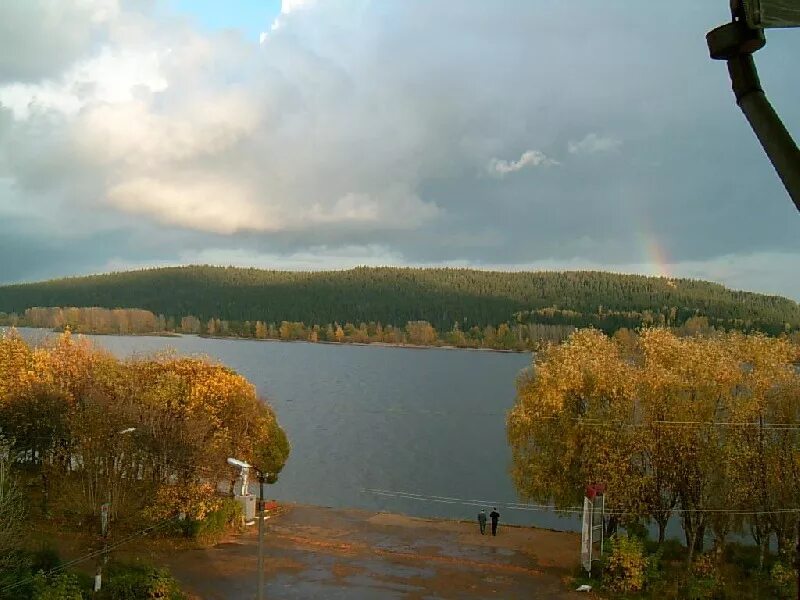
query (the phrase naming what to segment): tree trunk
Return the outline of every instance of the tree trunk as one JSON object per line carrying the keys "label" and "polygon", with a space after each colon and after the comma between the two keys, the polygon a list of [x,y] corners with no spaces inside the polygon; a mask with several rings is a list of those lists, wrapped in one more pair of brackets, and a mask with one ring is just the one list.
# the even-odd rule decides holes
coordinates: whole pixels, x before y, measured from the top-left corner
{"label": "tree trunk", "polygon": [[615,515],[609,516],[608,523],[606,529],[606,535],[605,533],[606,538],[609,538],[615,534],[617,530],[618,526],[618,519]]}
{"label": "tree trunk", "polygon": [[696,547],[697,537],[697,529],[693,528],[687,542],[688,551],[687,554],[687,565],[691,566],[693,560]]}
{"label": "tree trunk", "polygon": [[42,464],[41,477],[41,485],[42,483],[41,492],[42,490],[41,508],[43,517],[46,517],[48,515],[49,507],[49,497],[50,485],[49,478],[45,470],[45,466]]}
{"label": "tree trunk", "polygon": [[716,563],[721,565],[724,560],[724,552],[728,533],[727,529],[723,531],[715,532],[715,536],[713,545],[713,549]]}
{"label": "tree trunk", "polygon": [[699,554],[703,552],[704,548],[704,543],[706,526],[703,522],[697,529],[695,543],[695,551]]}
{"label": "tree trunk", "polygon": [[687,512],[683,518],[687,547],[687,564],[691,565],[695,552],[702,552],[703,546],[703,538],[706,525],[702,522],[698,523],[697,520],[694,520],[692,514]]}
{"label": "tree trunk", "polygon": [[791,564],[790,557],[792,553],[794,544],[792,539],[785,536],[785,531],[779,531],[777,535],[777,540],[778,554],[782,560],[788,564]]}
{"label": "tree trunk", "polygon": [[658,545],[660,546],[664,543],[665,539],[665,533],[667,522],[666,520],[658,520],[657,522],[659,530],[658,539]]}
{"label": "tree trunk", "polygon": [[693,535],[694,531],[693,523],[691,513],[683,513],[682,524],[684,532],[686,545],[687,549],[693,548],[694,543],[694,539]]}

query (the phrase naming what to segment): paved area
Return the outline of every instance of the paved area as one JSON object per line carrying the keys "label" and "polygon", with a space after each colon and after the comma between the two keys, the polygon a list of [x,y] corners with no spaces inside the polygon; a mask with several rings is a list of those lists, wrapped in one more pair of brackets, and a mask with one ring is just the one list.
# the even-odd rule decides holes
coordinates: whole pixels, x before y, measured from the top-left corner
{"label": "paved area", "polygon": [[[501,527],[497,538],[479,535],[477,524],[424,520],[389,514],[294,505],[268,521],[266,536],[266,597],[272,599],[324,598],[329,599],[384,599],[571,598],[582,596],[566,590],[565,581],[576,560],[579,543],[577,535],[526,528]],[[252,600],[255,596],[257,548],[256,531],[251,531],[210,548],[184,551],[162,558],[187,591],[205,600]]]}

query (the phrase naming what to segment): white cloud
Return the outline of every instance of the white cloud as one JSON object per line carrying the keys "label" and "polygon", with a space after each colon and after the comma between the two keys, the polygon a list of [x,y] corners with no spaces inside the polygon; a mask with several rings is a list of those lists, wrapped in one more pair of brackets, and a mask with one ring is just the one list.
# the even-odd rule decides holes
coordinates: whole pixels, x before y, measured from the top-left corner
{"label": "white cloud", "polygon": [[51,110],[73,116],[86,106],[124,103],[134,100],[137,95],[162,91],[168,86],[160,70],[160,57],[156,51],[139,51],[127,49],[114,50],[106,46],[94,57],[78,62],[57,79],[48,79],[34,83],[11,83],[0,87],[0,103],[12,111],[16,119],[27,119],[33,111],[46,111]]}
{"label": "white cloud", "polygon": [[568,150],[570,154],[591,154],[611,152],[618,150],[622,146],[622,141],[616,138],[609,136],[602,136],[595,133],[589,133],[582,139],[578,141],[568,141]]}
{"label": "white cloud", "polygon": [[[329,227],[339,231],[368,225],[383,230],[407,229],[437,218],[441,212],[435,202],[421,198],[416,190],[422,173],[439,169],[441,160],[429,161],[425,154],[410,158],[409,149],[427,144],[434,134],[415,127],[416,112],[406,110],[389,89],[379,99],[368,89],[357,91],[345,85],[345,76],[320,59],[282,50],[282,42],[271,45],[269,56],[231,36],[219,35],[214,39],[187,29],[161,30],[151,22],[125,21],[125,34],[116,36],[117,45],[103,47],[96,56],[78,62],[59,77],[28,84],[14,83],[0,88],[0,102],[13,113],[14,152],[7,164],[12,179],[52,191],[82,204],[92,203],[170,226],[227,235],[242,231],[297,231]],[[392,101],[394,120],[384,120],[384,114],[364,115],[367,103]],[[294,14],[311,2],[285,4],[283,14]],[[373,137],[384,138],[380,146],[364,156],[363,150]]]}
{"label": "white cloud", "polygon": [[128,167],[128,173],[118,171],[118,177],[156,171],[166,167],[179,165],[198,158],[223,154],[238,142],[248,137],[258,124],[261,114],[252,99],[234,90],[186,100],[186,104],[175,110],[158,109],[148,102],[134,101],[118,104],[99,104],[85,110],[73,123],[74,143],[89,163],[96,166]]}
{"label": "white cloud", "polygon": [[[318,0],[282,0],[280,12],[271,25],[270,31],[275,31],[283,26],[287,19],[287,15],[309,7],[316,3]],[[259,43],[262,44],[267,40],[269,33],[267,32],[262,32],[259,37]]]}
{"label": "white cloud", "polygon": [[180,253],[179,264],[208,264],[226,266],[258,267],[267,269],[294,270],[346,269],[358,266],[385,266],[403,264],[403,256],[385,245],[377,244],[350,245],[331,247],[324,245],[313,245],[301,251],[282,253],[262,253],[240,248],[234,249],[225,249],[213,248]]}
{"label": "white cloud", "polygon": [[128,213],[146,215],[163,224],[222,234],[229,234],[246,230],[261,230],[266,231],[280,229],[282,224],[277,218],[270,218],[268,211],[255,205],[248,191],[228,181],[205,177],[199,173],[193,178],[183,181],[170,181],[165,178],[158,179],[144,178],[130,179],[111,187],[107,193],[107,198],[112,206]]}
{"label": "white cloud", "polygon": [[559,165],[559,162],[536,150],[526,150],[517,161],[504,160],[496,158],[492,158],[487,166],[488,171],[493,174],[501,177],[528,167],[546,167]]}

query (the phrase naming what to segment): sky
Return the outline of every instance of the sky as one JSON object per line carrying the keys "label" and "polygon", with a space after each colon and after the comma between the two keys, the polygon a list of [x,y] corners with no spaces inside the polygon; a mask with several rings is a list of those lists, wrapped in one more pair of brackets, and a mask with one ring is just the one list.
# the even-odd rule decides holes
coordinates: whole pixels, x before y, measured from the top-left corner
{"label": "sky", "polygon": [[[4,0],[0,10],[0,284],[153,266],[200,263],[286,269],[336,269],[364,265],[456,266],[504,269],[592,269],[714,280],[732,287],[800,298],[800,217],[734,101],[725,65],[708,59],[704,33],[729,19],[727,0],[656,2],[561,0],[128,0]],[[789,130],[800,138],[800,83],[793,60],[800,55],[800,30],[769,30],[767,46],[755,56],[764,87]]]}

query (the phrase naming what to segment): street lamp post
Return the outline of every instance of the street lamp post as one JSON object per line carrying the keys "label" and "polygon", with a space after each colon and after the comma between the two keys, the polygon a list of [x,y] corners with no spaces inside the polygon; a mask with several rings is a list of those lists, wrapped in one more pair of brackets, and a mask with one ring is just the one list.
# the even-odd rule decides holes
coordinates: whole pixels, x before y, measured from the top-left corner
{"label": "street lamp post", "polygon": [[259,483],[258,506],[257,505],[258,521],[258,552],[257,569],[258,573],[257,596],[257,600],[264,600],[264,491],[264,485],[268,475],[256,467],[245,462],[234,458],[228,458],[227,462],[231,465],[239,468],[244,480],[249,469],[255,469]]}
{"label": "street lamp post", "polygon": [[[110,472],[108,475],[107,503],[101,505],[101,533],[103,540],[103,549],[102,558],[99,562],[97,567],[94,584],[94,592],[99,592],[102,587],[102,566],[108,562],[108,536],[111,502],[112,498],[111,493],[111,481]],[[122,436],[136,431],[136,427],[130,427],[116,432],[116,436]],[[117,457],[112,457],[112,464],[107,468],[113,469]]]}
{"label": "street lamp post", "polygon": [[263,544],[265,523],[264,522],[264,489],[265,477],[263,472],[257,470],[259,485],[258,512],[259,523],[258,526],[258,559],[257,563],[258,573],[258,577],[257,600],[263,600],[264,596],[264,542]]}

